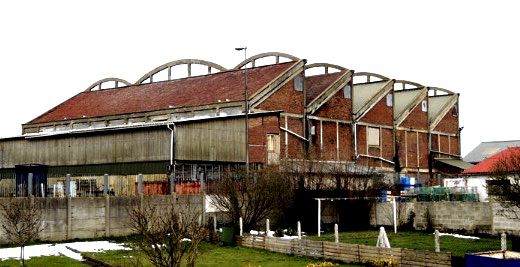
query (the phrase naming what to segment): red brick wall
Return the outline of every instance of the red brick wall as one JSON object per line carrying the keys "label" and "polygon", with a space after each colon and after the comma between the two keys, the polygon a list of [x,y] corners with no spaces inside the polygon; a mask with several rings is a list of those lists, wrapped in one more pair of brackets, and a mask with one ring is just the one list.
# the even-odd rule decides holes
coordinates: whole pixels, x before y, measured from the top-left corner
{"label": "red brick wall", "polygon": [[334,122],[328,122],[324,121],[323,124],[323,145],[322,158],[325,160],[336,160],[336,123]]}
{"label": "red brick wall", "polygon": [[[419,129],[427,130],[428,128],[428,113],[422,111],[421,103],[418,104],[412,111],[403,122],[399,126],[408,128]],[[426,101],[426,97],[422,99]]]}
{"label": "red brick wall", "polygon": [[383,158],[387,159],[392,161],[394,153],[393,131],[394,130],[388,129],[382,129],[382,152]]}
{"label": "red brick wall", "polygon": [[366,154],[367,142],[367,135],[365,126],[356,125],[357,131],[357,153],[360,154]]}
{"label": "red brick wall", "polygon": [[391,126],[393,126],[393,107],[390,107],[386,105],[386,96],[385,96],[370,110],[360,119],[360,121],[370,123]]}
{"label": "red brick wall", "polygon": [[405,167],[412,168],[416,168],[417,166],[417,137],[416,132],[407,132],[406,136],[407,148],[407,157],[408,163]]}
{"label": "red brick wall", "polygon": [[353,155],[352,146],[352,129],[351,125],[347,124],[344,124],[340,123],[339,126],[339,132],[340,148],[339,150],[340,160],[344,161],[348,160],[348,161],[352,160]]}
{"label": "red brick wall", "polygon": [[459,141],[458,137],[450,137],[450,141],[451,145],[450,150],[450,154],[460,155],[459,146]]}
{"label": "red brick wall", "polygon": [[[266,146],[267,134],[280,134],[279,124],[279,120],[278,116],[274,116],[257,117],[249,119],[249,133],[248,137],[249,149],[249,159],[251,163],[265,163],[267,156]],[[280,143],[282,143],[282,136],[280,136]]]}
{"label": "red brick wall", "polygon": [[294,80],[291,80],[279,89],[268,98],[257,106],[257,108],[265,110],[282,110],[288,113],[303,114],[304,107],[303,102],[304,97],[303,92],[296,91],[294,88]]}
{"label": "red brick wall", "polygon": [[459,123],[458,119],[458,115],[454,115],[454,111],[455,107],[453,107],[443,118],[435,128],[434,131],[449,133],[456,134],[458,133]]}
{"label": "red brick wall", "polygon": [[[288,135],[288,158],[302,158],[304,150],[304,141],[290,133]],[[288,117],[288,129],[293,132],[303,136],[303,124],[302,119]],[[280,142],[283,144],[285,140],[285,135],[281,136],[281,141],[283,137],[283,141]]]}
{"label": "red brick wall", "polygon": [[427,169],[428,167],[428,157],[429,153],[428,144],[428,134],[426,133],[419,133],[419,158],[420,156],[419,167],[422,169]]}
{"label": "red brick wall", "polygon": [[312,115],[320,117],[336,119],[343,120],[352,120],[352,100],[344,98],[343,94],[343,90],[340,90],[328,101],[323,105]]}

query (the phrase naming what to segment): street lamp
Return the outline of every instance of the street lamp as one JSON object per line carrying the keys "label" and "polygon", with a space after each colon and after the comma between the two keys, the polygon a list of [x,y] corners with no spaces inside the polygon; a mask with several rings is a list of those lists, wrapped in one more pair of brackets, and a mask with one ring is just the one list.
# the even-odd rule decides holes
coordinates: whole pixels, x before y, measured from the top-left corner
{"label": "street lamp", "polygon": [[[243,66],[244,68],[244,90],[245,120],[245,142],[246,164],[246,172],[249,173],[249,158],[248,137],[248,120],[249,108],[248,101],[247,82],[247,64]],[[246,62],[247,58],[247,47],[239,47],[234,49],[237,51],[244,51],[244,63]]]}

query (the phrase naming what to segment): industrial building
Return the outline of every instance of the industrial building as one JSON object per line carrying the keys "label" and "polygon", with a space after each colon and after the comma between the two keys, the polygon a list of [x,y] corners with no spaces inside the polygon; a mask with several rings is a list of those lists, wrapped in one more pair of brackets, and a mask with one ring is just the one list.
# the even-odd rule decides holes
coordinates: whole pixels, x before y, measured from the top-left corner
{"label": "industrial building", "polygon": [[0,139],[0,177],[6,178],[17,172],[27,172],[34,166],[47,172],[49,179],[62,179],[65,174],[100,176],[106,173],[119,179],[135,179],[134,174],[141,173],[148,177],[161,177],[166,179],[169,165],[177,181],[198,180],[201,176],[208,180],[217,179],[225,168],[248,165],[257,167],[306,158],[329,164],[352,164],[375,167],[381,172],[411,176],[424,183],[442,175],[461,172],[460,161],[459,94],[445,89],[424,86],[414,82],[393,79],[374,73],[353,71],[341,66],[325,63],[307,64],[306,60],[288,54],[272,52],[252,56],[231,69],[207,61],[190,59],[171,61],[152,70],[133,83],[117,78],[102,79],[45,113],[22,125],[22,134],[16,137]]}

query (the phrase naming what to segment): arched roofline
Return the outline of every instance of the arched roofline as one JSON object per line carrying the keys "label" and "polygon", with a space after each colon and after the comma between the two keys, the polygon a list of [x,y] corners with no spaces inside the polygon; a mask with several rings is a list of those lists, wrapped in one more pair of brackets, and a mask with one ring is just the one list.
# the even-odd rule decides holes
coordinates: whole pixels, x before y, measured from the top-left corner
{"label": "arched roofline", "polygon": [[121,83],[125,85],[123,86],[128,86],[133,85],[127,81],[123,79],[112,77],[108,77],[110,78],[105,78],[97,81],[95,82],[87,88],[84,92],[89,92],[96,87],[98,87],[98,90],[104,90],[102,89],[101,88],[102,84],[108,82],[115,82],[115,88],[123,87],[118,85]]}
{"label": "arched roofline", "polygon": [[428,87],[428,91],[433,91],[435,96],[436,94],[437,96],[437,92],[439,91],[443,92],[447,94],[456,94],[456,93],[450,90],[442,88],[436,87]]}
{"label": "arched roofline", "polygon": [[255,61],[262,58],[271,57],[275,57],[276,59],[275,63],[278,64],[280,58],[285,58],[289,59],[293,61],[297,61],[301,60],[297,57],[289,54],[278,52],[265,52],[267,53],[263,53],[252,56],[246,59],[233,68],[233,69],[237,70],[240,69],[250,63],[252,63],[252,67],[255,67]]}
{"label": "arched roofline", "polygon": [[324,68],[325,74],[327,74],[329,73],[329,69],[334,69],[340,71],[348,71],[348,69],[344,67],[338,65],[327,63],[314,63],[312,64],[306,65],[304,68],[305,70],[313,68]]}
{"label": "arched roofline", "polygon": [[198,65],[203,65],[208,67],[208,74],[211,74],[211,69],[216,69],[220,71],[226,71],[227,69],[222,66],[215,63],[203,60],[195,59],[180,59],[182,60],[177,60],[166,63],[155,68],[144,75],[134,84],[142,84],[146,80],[150,78],[150,83],[154,82],[153,81],[153,76],[158,73],[164,70],[168,69],[168,80],[171,80],[171,68],[175,66],[182,65],[187,65],[188,71],[188,77],[191,77],[191,65],[195,64]]}
{"label": "arched roofline", "polygon": [[375,77],[380,79],[384,81],[386,81],[391,80],[391,79],[387,77],[380,74],[369,72],[355,72],[354,75],[354,77],[366,76],[367,78],[367,83],[370,82],[371,82],[371,77]]}
{"label": "arched roofline", "polygon": [[[424,88],[425,86],[421,84],[414,82],[406,80],[395,80],[394,83],[394,90],[409,90],[405,88],[406,85],[410,85],[416,87],[414,88],[408,88],[411,89],[415,89]],[[397,83],[398,84],[402,84],[402,88],[396,88]]]}

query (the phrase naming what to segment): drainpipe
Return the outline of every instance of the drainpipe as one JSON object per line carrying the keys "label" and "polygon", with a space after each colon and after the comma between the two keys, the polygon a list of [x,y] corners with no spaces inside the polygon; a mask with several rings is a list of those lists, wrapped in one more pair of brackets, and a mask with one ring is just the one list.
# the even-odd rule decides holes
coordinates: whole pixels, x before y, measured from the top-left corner
{"label": "drainpipe", "polygon": [[358,156],[357,145],[357,120],[354,119],[352,122],[353,133],[354,141],[354,160],[357,160]]}
{"label": "drainpipe", "polygon": [[168,123],[167,128],[171,131],[170,150],[170,164],[169,168],[170,174],[170,194],[174,194],[175,192],[175,187],[174,182],[175,174],[174,155],[175,157],[174,150],[175,138],[174,140],[175,132],[175,123],[172,123],[171,126]]}
{"label": "drainpipe", "polygon": [[170,124],[172,125],[168,124],[167,127],[171,132],[170,149],[170,165],[173,165],[174,157],[174,143],[175,127],[175,123]]}

